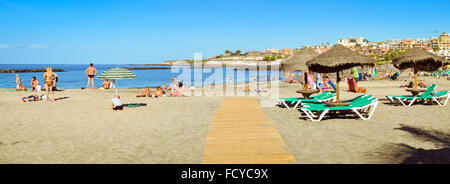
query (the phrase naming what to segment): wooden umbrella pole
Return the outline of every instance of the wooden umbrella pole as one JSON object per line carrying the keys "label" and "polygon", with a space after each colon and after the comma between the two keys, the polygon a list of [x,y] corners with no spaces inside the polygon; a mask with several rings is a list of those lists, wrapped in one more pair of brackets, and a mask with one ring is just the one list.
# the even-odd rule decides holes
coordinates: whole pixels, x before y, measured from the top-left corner
{"label": "wooden umbrella pole", "polygon": [[304,89],[306,92],[308,89],[308,85],[307,76],[308,74],[306,73],[308,72],[304,73],[304,78],[305,82]]}
{"label": "wooden umbrella pole", "polygon": [[418,73],[417,75],[418,72],[416,68],[414,68],[414,89],[417,89],[418,84],[417,83],[417,79]]}
{"label": "wooden umbrella pole", "polygon": [[336,87],[337,85],[336,94],[336,102],[339,103],[339,84],[340,80],[339,71],[337,73],[337,79],[336,84],[337,82]]}

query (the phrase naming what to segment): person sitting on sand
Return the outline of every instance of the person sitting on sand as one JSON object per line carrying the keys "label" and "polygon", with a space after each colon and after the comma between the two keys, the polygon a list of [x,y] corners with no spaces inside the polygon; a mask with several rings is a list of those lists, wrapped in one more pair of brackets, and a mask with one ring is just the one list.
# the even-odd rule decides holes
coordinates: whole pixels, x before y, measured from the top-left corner
{"label": "person sitting on sand", "polygon": [[16,74],[16,90],[19,90],[21,85],[21,80],[18,74]]}
{"label": "person sitting on sand", "polygon": [[32,78],[31,85],[32,89],[34,92],[41,91],[41,87],[39,82],[34,75]]}
{"label": "person sitting on sand", "polygon": [[26,86],[22,86],[21,80],[18,74],[16,74],[16,91],[27,91],[27,90]]}
{"label": "person sitting on sand", "polygon": [[116,95],[116,97],[115,95],[113,99],[112,97],[111,110],[117,111],[115,110],[123,110],[123,105],[120,99],[120,96]]}
{"label": "person sitting on sand", "polygon": [[166,96],[165,95],[165,93],[160,86],[158,86],[154,93],[154,97],[157,97],[155,98],[160,97]]}
{"label": "person sitting on sand", "polygon": [[105,80],[102,84],[104,89],[110,89],[111,81],[110,83],[109,79],[105,79]]}
{"label": "person sitting on sand", "polygon": [[180,85],[180,81],[174,77],[172,77],[172,80],[170,86],[167,88],[170,90],[174,90],[179,87],[181,87]]}
{"label": "person sitting on sand", "polygon": [[39,95],[31,95],[27,97],[24,97],[20,100],[23,102],[25,102],[38,101],[42,99]]}
{"label": "person sitting on sand", "polygon": [[173,97],[183,97],[184,95],[180,88],[183,87],[181,86],[182,87],[177,86],[174,85],[171,89],[170,87],[171,91],[171,92],[170,96]]}
{"label": "person sitting on sand", "polygon": [[140,94],[136,95],[136,98],[141,97],[151,97],[151,92],[148,86],[146,86],[144,90],[145,91]]}

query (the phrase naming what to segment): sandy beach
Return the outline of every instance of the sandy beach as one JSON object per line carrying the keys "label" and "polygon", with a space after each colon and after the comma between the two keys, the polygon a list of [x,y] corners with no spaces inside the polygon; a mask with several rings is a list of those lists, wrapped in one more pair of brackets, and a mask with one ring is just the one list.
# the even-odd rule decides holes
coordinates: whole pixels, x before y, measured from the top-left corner
{"label": "sandy beach", "polygon": [[[128,108],[122,112],[114,112],[110,110],[110,100],[115,95],[115,90],[85,90],[69,89],[55,93],[57,102],[41,102],[22,103],[19,99],[34,92],[9,92],[0,88],[0,163],[149,163],[154,164],[189,163],[196,164],[201,162],[208,131],[212,118],[219,108],[223,99],[231,97],[213,96],[192,97],[134,98],[142,89],[120,89],[119,93],[124,103],[147,103],[146,107]],[[411,107],[393,106],[385,99],[384,95],[409,95],[404,89],[398,87],[407,83],[404,78],[399,81],[378,80],[374,81],[362,81],[357,84],[367,89],[367,94],[371,94],[379,99],[380,103],[372,119],[367,121],[354,118],[344,119],[326,119],[320,122],[312,122],[296,110],[273,107],[262,107],[287,145],[289,151],[295,158],[297,163],[412,163],[428,154],[427,159],[440,158],[448,163],[450,140],[450,105],[442,107],[418,104]],[[280,83],[280,97],[300,96],[295,92],[300,85]],[[450,90],[450,84],[448,80],[423,77],[425,84],[438,84],[437,90]],[[341,81],[341,100],[350,99],[360,94],[345,92],[347,85]],[[267,101],[269,97],[252,97]]]}

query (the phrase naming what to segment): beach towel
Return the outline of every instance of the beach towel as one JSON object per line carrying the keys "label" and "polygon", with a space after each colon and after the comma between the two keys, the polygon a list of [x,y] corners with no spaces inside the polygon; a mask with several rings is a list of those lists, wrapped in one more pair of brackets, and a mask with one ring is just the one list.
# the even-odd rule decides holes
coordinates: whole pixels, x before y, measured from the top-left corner
{"label": "beach towel", "polygon": [[[5,89],[5,91],[18,91],[15,89]],[[27,89],[27,91],[32,91],[32,89]]]}

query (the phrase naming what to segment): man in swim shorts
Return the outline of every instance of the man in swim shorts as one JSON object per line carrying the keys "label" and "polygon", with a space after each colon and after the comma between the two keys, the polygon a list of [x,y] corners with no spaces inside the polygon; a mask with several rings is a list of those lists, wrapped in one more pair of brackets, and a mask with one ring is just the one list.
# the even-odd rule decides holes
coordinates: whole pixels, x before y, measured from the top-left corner
{"label": "man in swim shorts", "polygon": [[94,78],[97,74],[98,72],[96,68],[94,66],[93,68],[93,63],[90,63],[90,65],[85,71],[86,74],[88,78],[87,88],[89,88],[89,84],[92,83],[92,89],[94,89]]}

